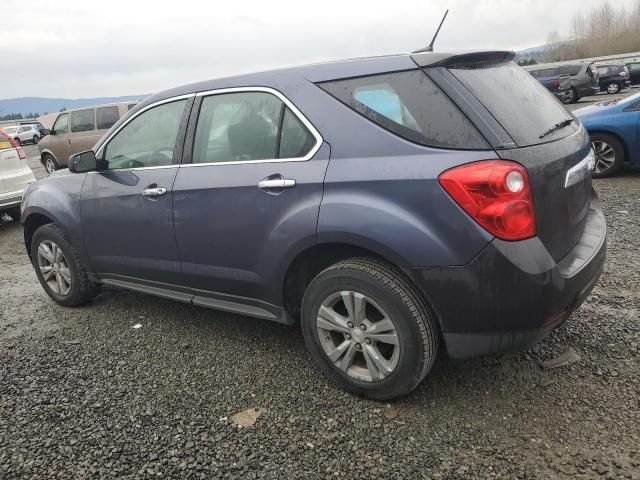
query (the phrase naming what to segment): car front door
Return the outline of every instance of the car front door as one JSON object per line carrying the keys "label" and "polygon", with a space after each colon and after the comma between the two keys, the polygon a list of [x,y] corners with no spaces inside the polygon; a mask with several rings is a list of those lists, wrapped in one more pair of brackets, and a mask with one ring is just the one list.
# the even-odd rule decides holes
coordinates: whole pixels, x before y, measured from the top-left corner
{"label": "car front door", "polygon": [[102,145],[96,154],[100,170],[88,173],[82,188],[81,205],[82,228],[86,250],[94,272],[101,278],[115,283],[120,282],[154,285],[160,289],[162,284],[174,285],[180,282],[180,269],[173,227],[172,190],[180,159],[184,132],[193,98],[177,99],[148,107],[133,117]]}
{"label": "car front door", "polygon": [[274,306],[282,305],[282,298],[278,298],[277,273],[287,265],[287,254],[315,244],[317,220],[323,189],[323,182],[329,158],[329,149],[315,129],[287,99],[275,90],[250,88],[199,96],[196,102],[190,125],[185,146],[185,162],[179,169],[174,188],[174,222],[183,275],[194,291],[194,303],[213,306],[234,311],[244,311],[230,305],[248,302],[248,298],[262,300],[251,307],[253,315],[269,318]]}
{"label": "car front door", "polygon": [[56,120],[50,133],[51,137],[48,144],[48,147],[56,158],[59,166],[63,167],[67,167],[68,158],[71,153],[69,122],[69,113],[62,113]]}

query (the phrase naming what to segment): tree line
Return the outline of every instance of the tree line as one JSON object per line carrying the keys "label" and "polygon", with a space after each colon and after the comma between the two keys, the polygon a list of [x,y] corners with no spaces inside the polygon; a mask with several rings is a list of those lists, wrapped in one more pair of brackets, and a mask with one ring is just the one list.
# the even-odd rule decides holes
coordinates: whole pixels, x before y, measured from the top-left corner
{"label": "tree line", "polygon": [[636,0],[632,3],[627,5],[613,4],[606,0],[602,4],[585,13],[579,12],[574,13],[571,22],[571,32],[564,37],[557,31],[550,32],[547,39],[547,45],[542,60],[546,62],[554,62],[640,51],[640,0]]}

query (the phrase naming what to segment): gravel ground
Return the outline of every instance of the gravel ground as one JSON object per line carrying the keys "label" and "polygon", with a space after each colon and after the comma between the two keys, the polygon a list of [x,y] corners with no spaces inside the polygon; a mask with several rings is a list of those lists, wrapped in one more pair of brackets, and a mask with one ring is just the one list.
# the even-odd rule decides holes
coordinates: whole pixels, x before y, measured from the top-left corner
{"label": "gravel ground", "polygon": [[[90,305],[75,309],[63,309],[48,299],[38,283],[24,251],[19,224],[0,224],[0,478],[169,477],[200,478],[408,478],[460,479],[473,478],[640,478],[640,172],[628,171],[618,177],[594,182],[603,202],[609,229],[609,255],[605,272],[590,298],[567,322],[542,343],[527,352],[462,361],[440,358],[429,377],[412,395],[389,406],[352,397],[326,383],[305,352],[301,330],[107,287]],[[540,364],[570,348],[581,357],[576,363],[549,371]],[[261,409],[254,427],[237,428],[230,417],[246,409]],[[26,146],[29,156],[38,151]]]}

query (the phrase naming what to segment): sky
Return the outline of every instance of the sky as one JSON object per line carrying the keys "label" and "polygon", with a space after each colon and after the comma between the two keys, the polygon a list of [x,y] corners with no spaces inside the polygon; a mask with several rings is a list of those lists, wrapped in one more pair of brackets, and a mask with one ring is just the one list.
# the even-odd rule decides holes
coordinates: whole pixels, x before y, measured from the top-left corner
{"label": "sky", "polygon": [[[436,43],[436,50],[445,51],[496,48],[517,50],[544,44],[550,30],[569,33],[572,14],[578,9],[586,11],[604,0],[451,0],[447,1],[413,0],[323,0],[319,2],[267,0],[259,1],[173,0],[0,0],[2,27],[0,31],[0,98],[31,96],[77,98],[152,93],[181,84],[235,74],[314,62],[383,54],[406,53],[424,46],[429,42],[445,9],[449,8],[450,12]],[[615,4],[627,4],[632,0],[615,0]]]}

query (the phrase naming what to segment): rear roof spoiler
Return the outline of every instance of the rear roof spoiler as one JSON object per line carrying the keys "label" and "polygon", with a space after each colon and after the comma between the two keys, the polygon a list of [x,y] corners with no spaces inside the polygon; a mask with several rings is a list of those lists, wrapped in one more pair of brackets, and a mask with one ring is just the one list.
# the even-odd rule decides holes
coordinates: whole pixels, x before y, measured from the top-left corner
{"label": "rear roof spoiler", "polygon": [[428,52],[411,54],[411,58],[419,67],[435,67],[439,66],[450,67],[474,67],[511,61],[515,58],[515,52],[511,51],[475,51],[477,52],[460,53],[456,54],[444,53],[432,53]]}

